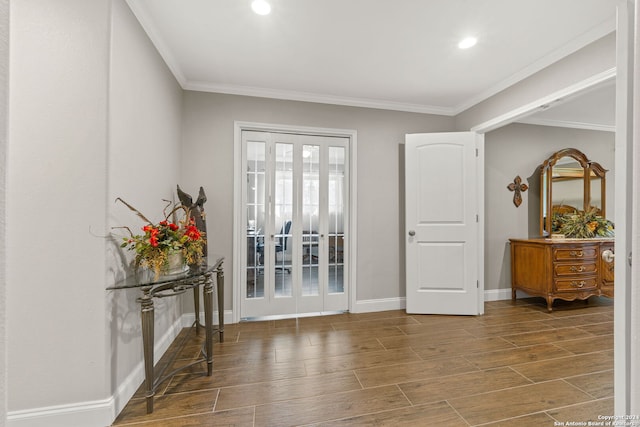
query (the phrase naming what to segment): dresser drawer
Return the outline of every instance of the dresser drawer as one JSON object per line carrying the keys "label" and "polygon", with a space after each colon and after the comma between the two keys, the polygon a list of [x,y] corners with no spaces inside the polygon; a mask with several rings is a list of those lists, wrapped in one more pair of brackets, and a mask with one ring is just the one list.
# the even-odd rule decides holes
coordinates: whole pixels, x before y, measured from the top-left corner
{"label": "dresser drawer", "polygon": [[595,261],[589,262],[568,264],[554,263],[554,272],[556,276],[578,276],[582,274],[595,274],[597,270],[597,265]]}
{"label": "dresser drawer", "polygon": [[553,248],[553,254],[554,260],[559,261],[579,260],[584,259],[596,259],[597,254],[598,252],[597,247],[590,246],[586,247],[566,248]]}
{"label": "dresser drawer", "polygon": [[586,277],[573,278],[561,279],[555,279],[554,281],[555,289],[558,291],[572,291],[589,290],[597,288],[597,278],[594,276],[590,276]]}

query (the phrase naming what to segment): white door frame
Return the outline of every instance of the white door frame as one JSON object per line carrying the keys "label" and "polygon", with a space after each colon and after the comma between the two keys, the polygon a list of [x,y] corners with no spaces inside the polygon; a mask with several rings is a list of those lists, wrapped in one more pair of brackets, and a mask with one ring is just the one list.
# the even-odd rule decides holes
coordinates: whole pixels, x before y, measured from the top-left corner
{"label": "white door frame", "polygon": [[345,263],[345,276],[347,283],[345,290],[348,294],[348,310],[352,311],[356,301],[357,287],[355,261],[357,257],[357,199],[357,130],[311,127],[239,121],[234,121],[234,192],[233,251],[233,300],[232,304],[233,310],[232,321],[237,324],[240,320],[240,297],[239,292],[241,285],[239,280],[242,276],[241,271],[244,267],[241,262],[243,258],[241,251],[246,232],[245,225],[240,223],[239,219],[243,210],[242,189],[242,181],[245,177],[242,162],[242,131],[258,131],[280,133],[290,133],[310,135],[341,137],[349,138],[349,193],[348,208],[349,212],[348,225],[349,234],[345,238],[345,245],[347,256]]}
{"label": "white door frame", "polygon": [[640,164],[633,164],[633,131],[638,124],[633,122],[632,94],[630,88],[639,91],[633,84],[633,61],[635,52],[633,35],[635,26],[633,0],[618,0],[617,38],[616,42],[617,60],[616,67],[598,74],[472,127],[471,131],[485,133],[513,122],[557,100],[615,78],[616,82],[615,193],[615,224],[624,224],[625,233],[615,235],[615,252],[619,261],[615,265],[615,296],[620,303],[614,303],[614,391],[615,415],[637,414],[640,409],[640,402],[632,402],[632,396],[637,401],[640,394],[640,373],[636,371],[637,361],[632,369],[631,364],[640,352],[640,342],[632,339],[633,335],[637,334],[633,320],[634,310],[639,309],[640,296],[632,293],[632,273],[627,259],[633,245],[637,254],[640,250],[632,238],[633,201],[627,199],[633,187],[632,174],[634,165],[637,169]]}

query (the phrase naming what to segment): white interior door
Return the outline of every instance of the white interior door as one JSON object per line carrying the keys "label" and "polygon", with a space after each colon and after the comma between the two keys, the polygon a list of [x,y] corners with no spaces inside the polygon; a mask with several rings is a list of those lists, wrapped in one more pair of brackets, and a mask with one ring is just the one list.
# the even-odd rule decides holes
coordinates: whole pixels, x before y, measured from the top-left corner
{"label": "white interior door", "polygon": [[241,318],[291,315],[347,310],[348,299],[345,263],[345,241],[347,236],[348,138],[272,132],[242,131],[243,163],[246,169],[242,192],[244,205],[242,223],[246,224],[246,238],[242,241],[243,273],[241,280]]}
{"label": "white interior door", "polygon": [[406,309],[408,313],[476,315],[482,313],[483,281],[480,273],[483,262],[482,228],[479,223],[483,180],[483,171],[478,154],[482,150],[483,136],[470,132],[454,133],[412,134],[406,135],[405,154],[406,246]]}

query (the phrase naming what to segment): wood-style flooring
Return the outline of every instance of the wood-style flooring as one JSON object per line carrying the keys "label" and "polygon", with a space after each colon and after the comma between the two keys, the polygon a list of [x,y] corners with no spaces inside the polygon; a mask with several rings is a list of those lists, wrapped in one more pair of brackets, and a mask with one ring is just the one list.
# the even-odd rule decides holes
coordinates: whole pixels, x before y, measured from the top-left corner
{"label": "wood-style flooring", "polygon": [[[601,421],[600,416],[613,414],[613,300],[592,297],[588,303],[555,301],[553,313],[548,313],[543,298],[487,302],[483,316],[408,315],[403,311],[350,314],[226,325],[224,343],[214,344],[214,375],[207,378],[204,365],[177,375],[162,384],[155,400],[155,412],[147,414],[142,386],[112,425],[157,426],[168,427],[201,426],[550,426],[571,422]],[[192,339],[180,354],[185,359],[197,356],[203,337]]]}

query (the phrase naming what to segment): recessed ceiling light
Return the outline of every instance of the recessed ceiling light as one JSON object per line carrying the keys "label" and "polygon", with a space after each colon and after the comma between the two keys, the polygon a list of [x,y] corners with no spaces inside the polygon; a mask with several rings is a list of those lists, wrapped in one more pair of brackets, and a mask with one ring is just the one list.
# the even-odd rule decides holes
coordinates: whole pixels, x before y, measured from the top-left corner
{"label": "recessed ceiling light", "polygon": [[459,42],[458,47],[461,49],[467,49],[473,46],[477,43],[477,38],[473,37],[467,37]]}
{"label": "recessed ceiling light", "polygon": [[267,15],[269,14],[271,10],[271,6],[270,5],[267,1],[263,0],[254,0],[251,5],[252,8],[254,12],[260,15]]}

